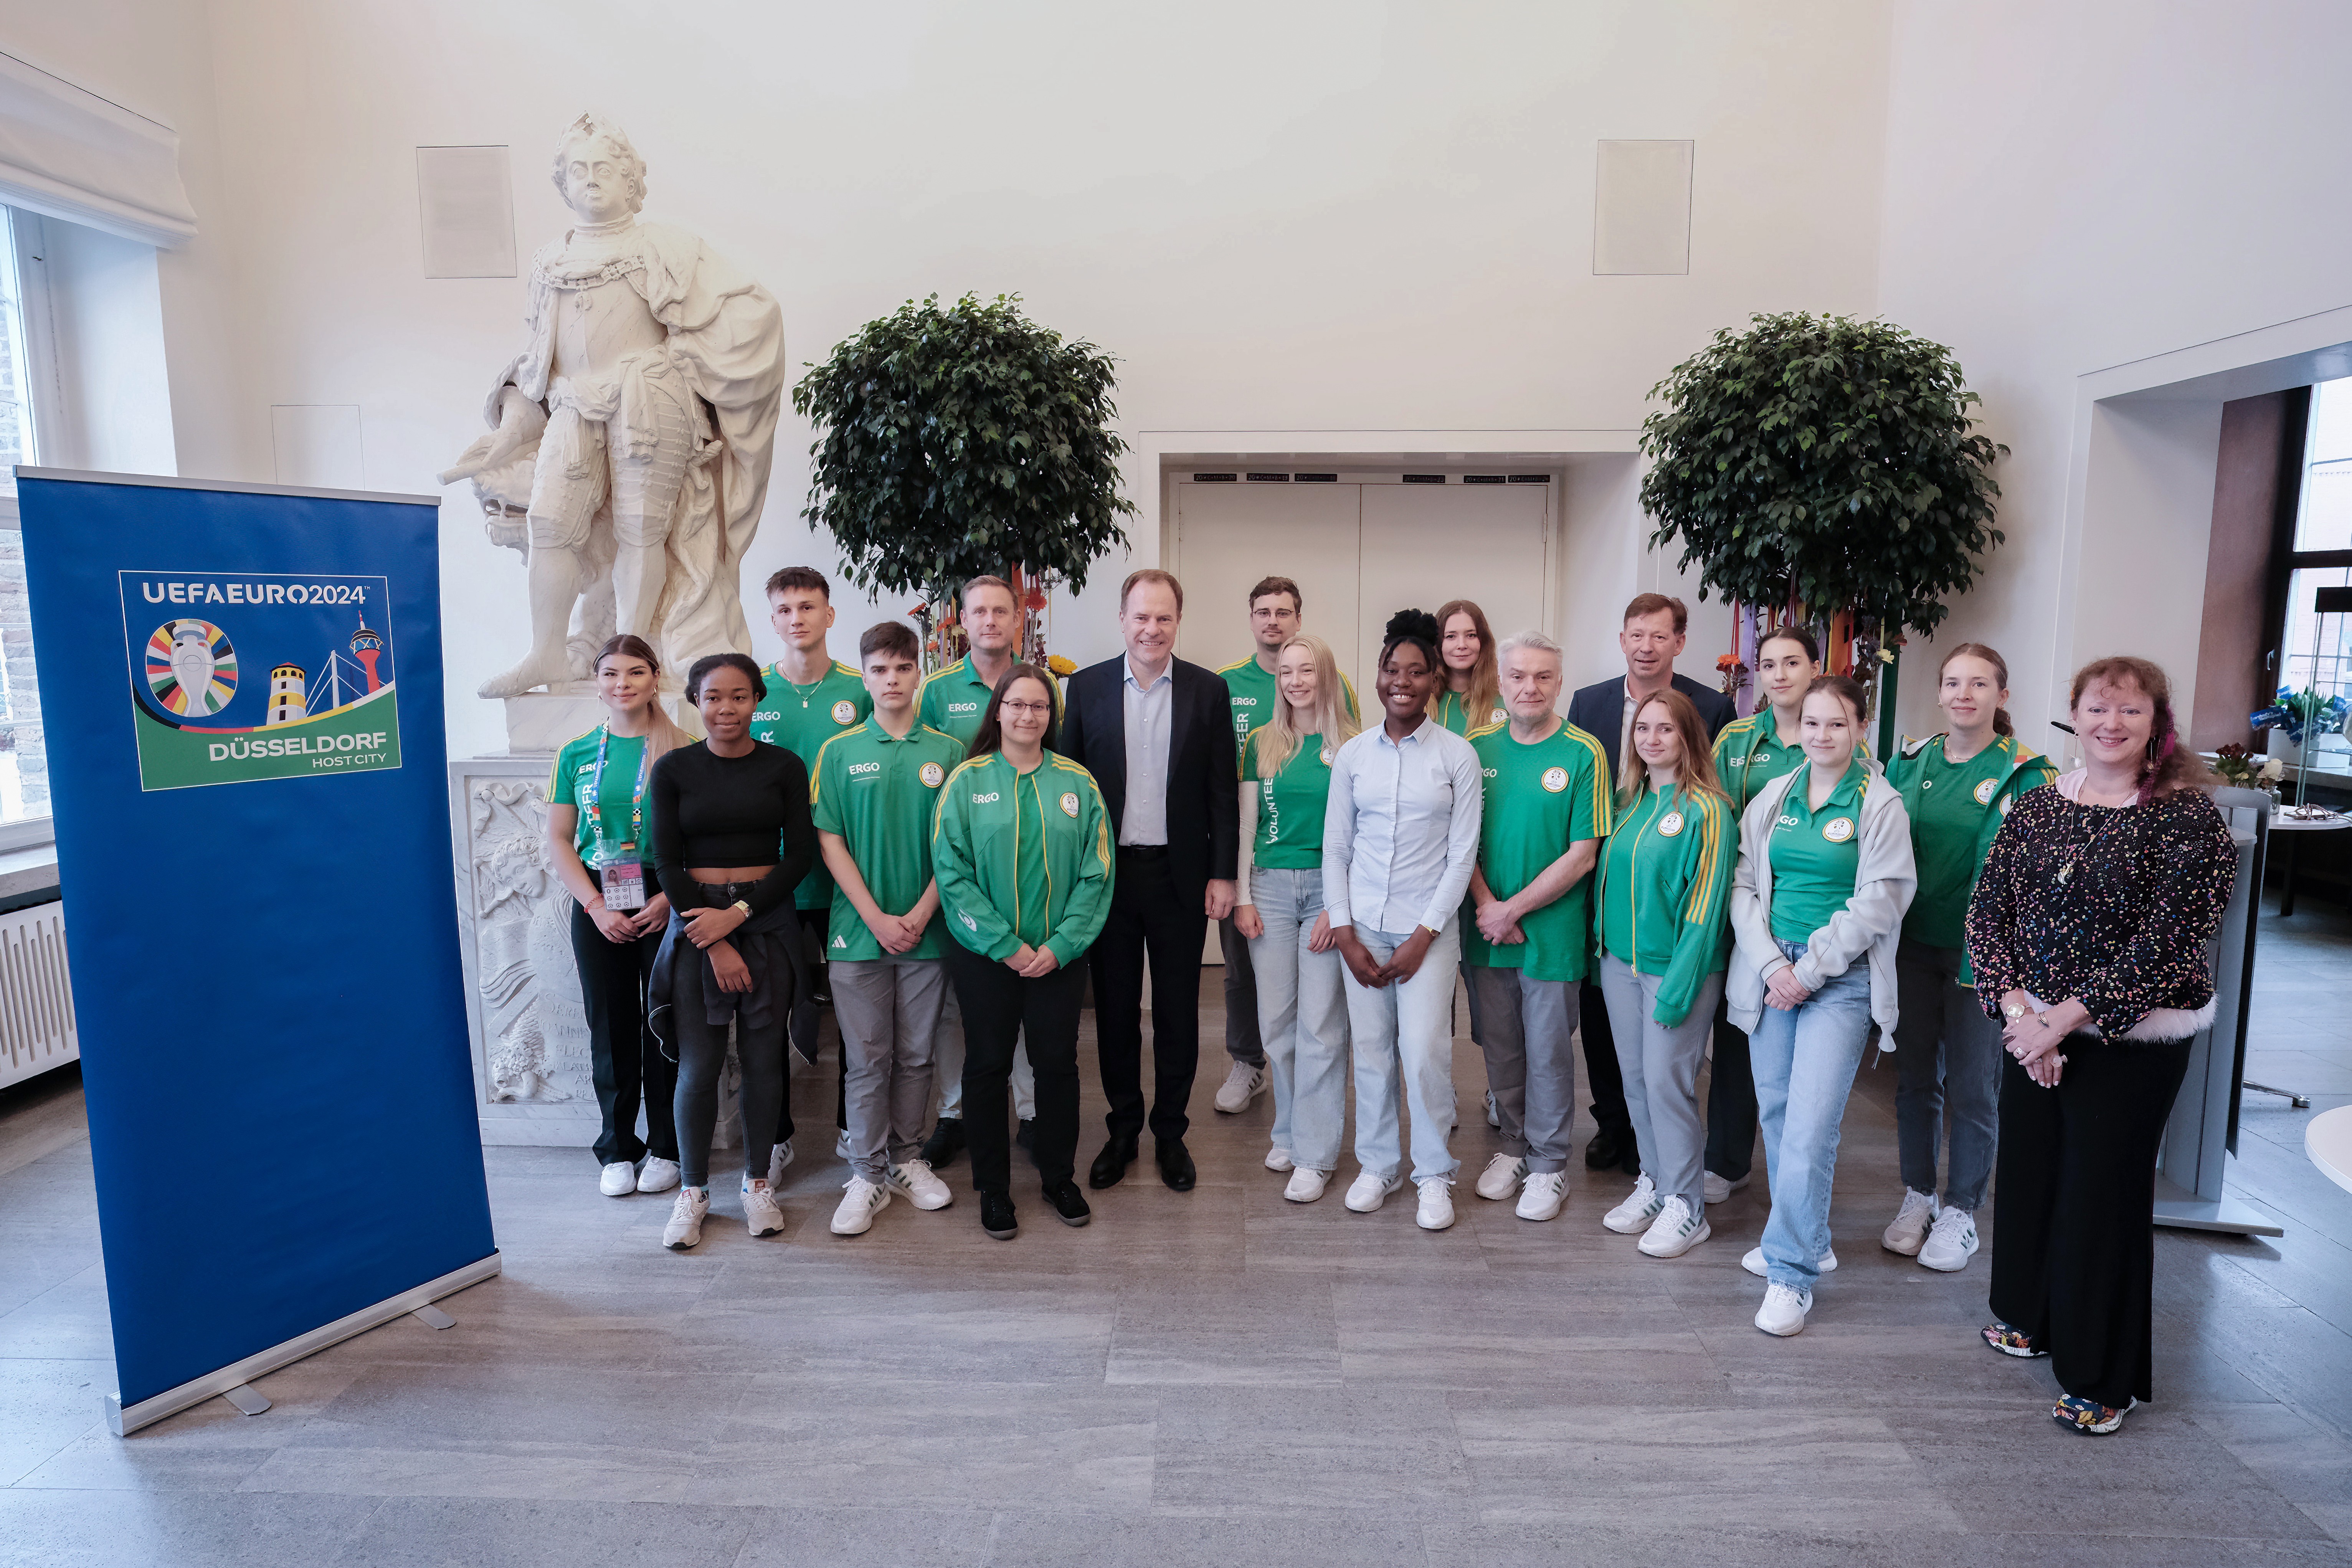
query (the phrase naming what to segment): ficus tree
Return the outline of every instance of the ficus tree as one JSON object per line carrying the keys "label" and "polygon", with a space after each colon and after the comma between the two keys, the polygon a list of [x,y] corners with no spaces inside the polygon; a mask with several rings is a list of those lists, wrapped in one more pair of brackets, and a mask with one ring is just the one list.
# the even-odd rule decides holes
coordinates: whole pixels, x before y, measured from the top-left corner
{"label": "ficus tree", "polygon": [[818,426],[811,495],[803,516],[835,537],[851,578],[862,584],[952,604],[955,586],[971,576],[1020,568],[1024,575],[1084,586],[1090,565],[1124,537],[1118,519],[1136,508],[1118,491],[1118,460],[1128,446],[1113,429],[1114,359],[1087,342],[1070,340],[1024,317],[1017,294],[984,302],[970,294],[943,308],[935,295],[869,323],[808,372],[793,390],[793,407]]}

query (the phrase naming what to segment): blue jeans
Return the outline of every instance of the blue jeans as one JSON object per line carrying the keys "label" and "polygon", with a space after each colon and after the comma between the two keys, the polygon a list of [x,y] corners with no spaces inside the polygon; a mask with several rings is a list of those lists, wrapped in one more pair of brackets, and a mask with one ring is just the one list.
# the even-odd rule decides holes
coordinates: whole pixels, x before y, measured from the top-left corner
{"label": "blue jeans", "polygon": [[[1749,1039],[1772,1206],[1761,1242],[1769,1281],[1810,1293],[1819,1279],[1818,1258],[1832,1247],[1828,1215],[1843,1117],[1871,1026],[1870,973],[1866,955],[1790,1011],[1767,1005]],[[1793,963],[1804,954],[1804,945],[1780,942],[1780,951]]]}
{"label": "blue jeans", "polygon": [[[1411,979],[1376,988],[1363,986],[1350,974],[1343,981],[1353,1045],[1358,1158],[1363,1171],[1385,1180],[1396,1175],[1402,1157],[1398,1099],[1400,1079],[1412,1118],[1412,1179],[1452,1176],[1459,1167],[1449,1148],[1455,1107],[1452,1074],[1451,1008],[1458,968],[1460,932],[1458,918],[1450,918]],[[1358,925],[1355,934],[1376,963],[1386,963],[1410,934],[1381,932]]]}
{"label": "blue jeans", "polygon": [[1264,925],[1263,934],[1246,944],[1255,979],[1257,1022],[1276,1102],[1271,1144],[1288,1152],[1295,1164],[1328,1173],[1338,1165],[1345,1120],[1349,1033],[1343,986],[1349,982],[1337,945],[1320,953],[1309,951],[1308,940],[1324,906],[1321,869],[1255,867],[1251,872],[1250,895]]}
{"label": "blue jeans", "polygon": [[1897,947],[1896,963],[1898,999],[1896,1117],[1900,1168],[1906,1188],[1935,1195],[1939,1147],[1948,1128],[1949,1156],[1943,1193],[1944,1205],[1972,1213],[1981,1206],[1993,1169],[1998,1132],[1997,1104],[2005,1053],[2000,1027],[1984,1014],[1976,988],[1958,982],[1963,952],[1905,940]]}

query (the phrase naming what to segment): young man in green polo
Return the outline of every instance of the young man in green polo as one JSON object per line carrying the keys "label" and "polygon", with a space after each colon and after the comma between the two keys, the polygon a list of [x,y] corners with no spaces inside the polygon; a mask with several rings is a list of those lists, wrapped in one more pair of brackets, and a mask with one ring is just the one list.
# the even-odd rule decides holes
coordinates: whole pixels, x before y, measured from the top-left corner
{"label": "young man in green polo", "polygon": [[[1250,590],[1248,601],[1254,654],[1216,670],[1227,684],[1238,754],[1245,754],[1249,732],[1272,720],[1279,701],[1275,673],[1280,650],[1302,628],[1303,597],[1297,582],[1283,576],[1265,576]],[[1213,1101],[1215,1110],[1229,1114],[1242,1112],[1268,1085],[1268,1071],[1259,1026],[1255,974],[1248,946],[1229,915],[1218,922],[1223,966],[1225,1045],[1233,1066]],[[1343,672],[1339,677],[1349,718],[1360,718],[1356,692]]]}
{"label": "young man in green polo", "polygon": [[947,1206],[951,1194],[917,1153],[929,1105],[935,1043],[947,985],[936,921],[939,895],[930,867],[929,829],[940,787],[962,759],[964,748],[950,736],[918,722],[920,648],[910,627],[894,620],[873,626],[859,641],[863,684],[874,705],[871,717],[826,741],[812,771],[812,815],[833,887],[825,942],[844,1058],[850,1178],[830,1227],[836,1236],[863,1235],[895,1191],[925,1211]]}
{"label": "young man in green polo", "polygon": [[[832,658],[826,639],[835,619],[827,579],[814,568],[792,565],[773,573],[765,586],[772,627],[784,644],[784,655],[765,670],[768,694],[752,714],[751,738],[792,751],[814,777],[818,751],[829,739],[865,721],[873,705],[858,671]],[[815,1061],[822,1006],[829,1002],[824,945],[833,891],[830,875],[822,864],[812,869],[794,893],[811,984],[794,997],[789,1036],[803,1060]],[[790,1073],[770,1180],[773,1188],[791,1157]],[[836,1125],[845,1126],[841,1100],[837,1096]]]}

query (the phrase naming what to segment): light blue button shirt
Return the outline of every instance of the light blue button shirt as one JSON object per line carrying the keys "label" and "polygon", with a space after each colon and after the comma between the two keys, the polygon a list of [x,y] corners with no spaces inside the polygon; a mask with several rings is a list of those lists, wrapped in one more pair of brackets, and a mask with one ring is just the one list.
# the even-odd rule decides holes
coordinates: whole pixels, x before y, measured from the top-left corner
{"label": "light blue button shirt", "polygon": [[1158,677],[1147,685],[1140,681],[1130,659],[1123,662],[1124,735],[1127,773],[1123,811],[1117,841],[1123,846],[1165,846],[1168,842],[1166,800],[1172,711],[1172,658]]}
{"label": "light blue button shirt", "polygon": [[1380,724],[1347,741],[1335,756],[1327,811],[1322,865],[1329,923],[1402,935],[1419,924],[1441,932],[1460,909],[1477,858],[1484,786],[1476,753],[1468,742],[1434,721],[1427,720],[1400,744]]}

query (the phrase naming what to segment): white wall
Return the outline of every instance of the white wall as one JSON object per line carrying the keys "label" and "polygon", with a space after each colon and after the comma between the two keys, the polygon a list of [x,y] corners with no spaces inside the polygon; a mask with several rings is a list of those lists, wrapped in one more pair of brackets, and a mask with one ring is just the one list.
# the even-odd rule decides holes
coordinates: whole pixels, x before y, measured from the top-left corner
{"label": "white wall", "polygon": [[[1888,317],[1952,345],[1986,404],[1990,432],[2014,450],[1999,470],[2006,543],[1979,590],[1958,602],[1939,642],[1981,638],[2009,656],[2021,735],[2037,745],[2060,740],[2042,721],[2063,712],[2064,679],[2077,659],[2113,650],[2158,658],[2192,701],[2205,541],[2189,518],[2210,515],[2217,412],[2105,408],[2095,415],[2080,394],[2095,373],[2352,303],[2352,210],[2338,196],[2352,182],[2352,95],[2342,90],[2340,63],[2352,55],[2352,8],[2321,0],[2225,6],[2008,0],[1961,8],[1909,0],[1895,13],[1879,307]],[[2070,510],[2082,527],[2081,574],[2067,625],[2058,625]],[[1915,734],[1929,725],[1925,678],[1910,680],[1901,711]]]}
{"label": "white wall", "polygon": [[[267,479],[270,404],[359,404],[372,486],[422,491],[471,436],[484,382],[517,346],[521,280],[422,278],[413,149],[420,143],[509,143],[525,255],[565,221],[544,174],[556,132],[591,104],[620,117],[650,163],[648,216],[695,227],[779,294],[794,368],[909,296],[1020,290],[1035,318],[1121,356],[1121,423],[1132,438],[1166,449],[1171,430],[1462,431],[1631,430],[1665,368],[1754,310],[1871,308],[1876,274],[1887,24],[1872,0],[1780,8],[1715,3],[1315,4],[1108,7],[1070,0],[870,7],[720,0],[695,7],[446,0],[319,5],[305,0],[215,0],[208,18],[221,201],[196,204],[235,263],[230,360],[211,362],[184,324],[172,367],[176,410],[204,376],[214,413],[179,417],[184,472]],[[1687,278],[1591,276],[1593,142],[1607,136],[1697,141],[1692,272]],[[519,564],[486,543],[469,500],[453,496],[443,515],[454,750],[498,750],[497,716],[469,692],[520,648]],[[834,562],[800,522],[810,431],[787,417],[766,519],[745,584],[790,561]],[[1063,651],[1086,658],[1114,647],[1102,586],[1055,617]],[[1139,454],[1129,476],[1147,560],[1159,536],[1157,468]],[[184,38],[197,10],[162,0],[101,0],[124,16],[154,9]],[[1111,586],[1133,562],[1113,557],[1097,580]],[[845,597],[845,627],[873,612]]]}

